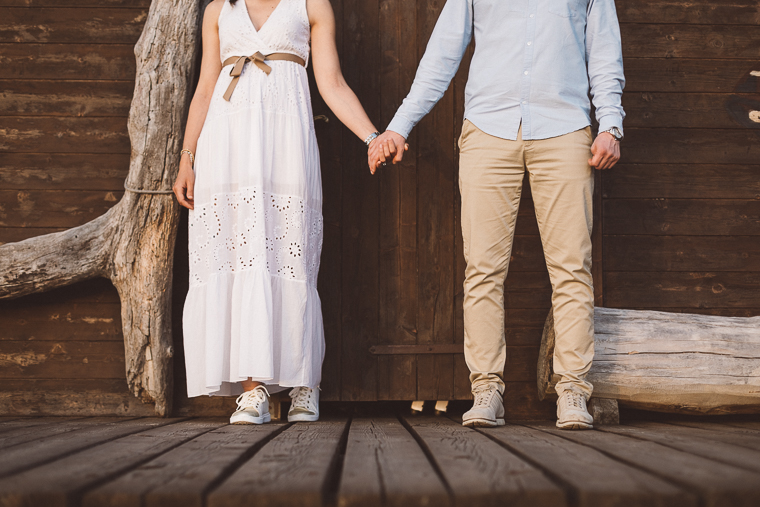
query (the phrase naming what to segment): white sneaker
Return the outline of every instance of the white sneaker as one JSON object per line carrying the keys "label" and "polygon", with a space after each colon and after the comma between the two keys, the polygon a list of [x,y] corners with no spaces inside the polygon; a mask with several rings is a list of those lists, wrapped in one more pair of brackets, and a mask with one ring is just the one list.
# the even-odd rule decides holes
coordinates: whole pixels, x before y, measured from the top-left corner
{"label": "white sneaker", "polygon": [[319,420],[319,388],[313,389],[306,387],[294,387],[289,394],[292,400],[291,406],[288,413],[288,422],[313,422]]}
{"label": "white sneaker", "polygon": [[505,424],[504,417],[505,412],[501,394],[495,384],[487,384],[474,390],[473,393],[475,397],[473,408],[463,415],[463,425],[469,427],[488,427],[501,426]]}
{"label": "white sneaker", "polygon": [[230,419],[230,424],[261,424],[271,422],[271,417],[269,411],[269,402],[268,400],[269,394],[264,386],[260,385],[250,391],[247,391],[240,395],[236,401],[238,405],[237,409],[232,415]]}
{"label": "white sneaker", "polygon": [[556,426],[561,429],[579,430],[580,429],[593,429],[593,418],[587,410],[586,399],[584,395],[578,392],[570,390],[565,390],[560,396],[557,402],[557,414],[558,418]]}

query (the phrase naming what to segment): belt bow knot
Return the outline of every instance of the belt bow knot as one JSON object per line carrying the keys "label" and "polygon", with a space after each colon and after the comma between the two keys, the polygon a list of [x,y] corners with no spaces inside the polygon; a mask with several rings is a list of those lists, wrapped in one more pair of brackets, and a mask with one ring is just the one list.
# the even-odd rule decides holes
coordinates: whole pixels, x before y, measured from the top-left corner
{"label": "belt bow knot", "polygon": [[232,94],[240,78],[244,67],[247,62],[251,61],[260,69],[269,75],[273,69],[266,63],[266,60],[278,60],[289,61],[300,64],[305,67],[305,61],[298,56],[286,53],[275,53],[268,55],[263,55],[261,52],[257,52],[249,56],[234,56],[229,58],[223,62],[223,66],[234,64],[229,75],[233,77],[224,95],[224,99],[229,101]]}

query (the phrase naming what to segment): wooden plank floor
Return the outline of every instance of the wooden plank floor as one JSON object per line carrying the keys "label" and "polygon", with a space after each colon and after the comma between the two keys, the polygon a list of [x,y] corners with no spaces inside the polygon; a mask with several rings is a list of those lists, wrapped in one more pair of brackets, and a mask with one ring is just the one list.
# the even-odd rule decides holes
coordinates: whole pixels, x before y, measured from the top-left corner
{"label": "wooden plank floor", "polygon": [[260,426],[232,426],[221,418],[7,418],[0,421],[0,505],[5,507],[28,506],[144,507],[325,506],[336,507],[371,506],[534,506],[601,507],[608,506],[685,507],[756,506],[760,497],[760,425],[756,422],[715,422],[704,420],[667,419],[656,422],[639,421],[582,432],[559,431],[549,422],[529,422],[490,429],[473,430],[462,427],[455,417],[388,415],[379,416],[327,416],[317,423],[293,424],[278,422]]}

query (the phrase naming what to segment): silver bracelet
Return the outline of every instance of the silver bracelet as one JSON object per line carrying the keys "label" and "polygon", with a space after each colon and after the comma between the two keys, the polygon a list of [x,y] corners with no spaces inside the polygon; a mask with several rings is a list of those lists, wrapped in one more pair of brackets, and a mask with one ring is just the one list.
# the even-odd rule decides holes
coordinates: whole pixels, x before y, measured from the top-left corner
{"label": "silver bracelet", "polygon": [[367,136],[367,137],[364,141],[365,144],[369,147],[369,146],[373,140],[380,136],[380,132],[376,131]]}

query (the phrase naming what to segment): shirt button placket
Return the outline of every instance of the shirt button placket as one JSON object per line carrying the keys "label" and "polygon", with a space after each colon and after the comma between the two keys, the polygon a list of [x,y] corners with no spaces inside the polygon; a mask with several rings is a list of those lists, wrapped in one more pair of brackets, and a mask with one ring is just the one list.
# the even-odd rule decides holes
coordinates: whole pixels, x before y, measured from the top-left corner
{"label": "shirt button placket", "polygon": [[520,100],[521,104],[522,130],[523,139],[528,139],[532,138],[529,101],[531,93],[531,74],[533,58],[533,41],[535,36],[537,4],[539,0],[529,0],[529,14],[526,26],[526,44],[524,52],[523,74]]}

